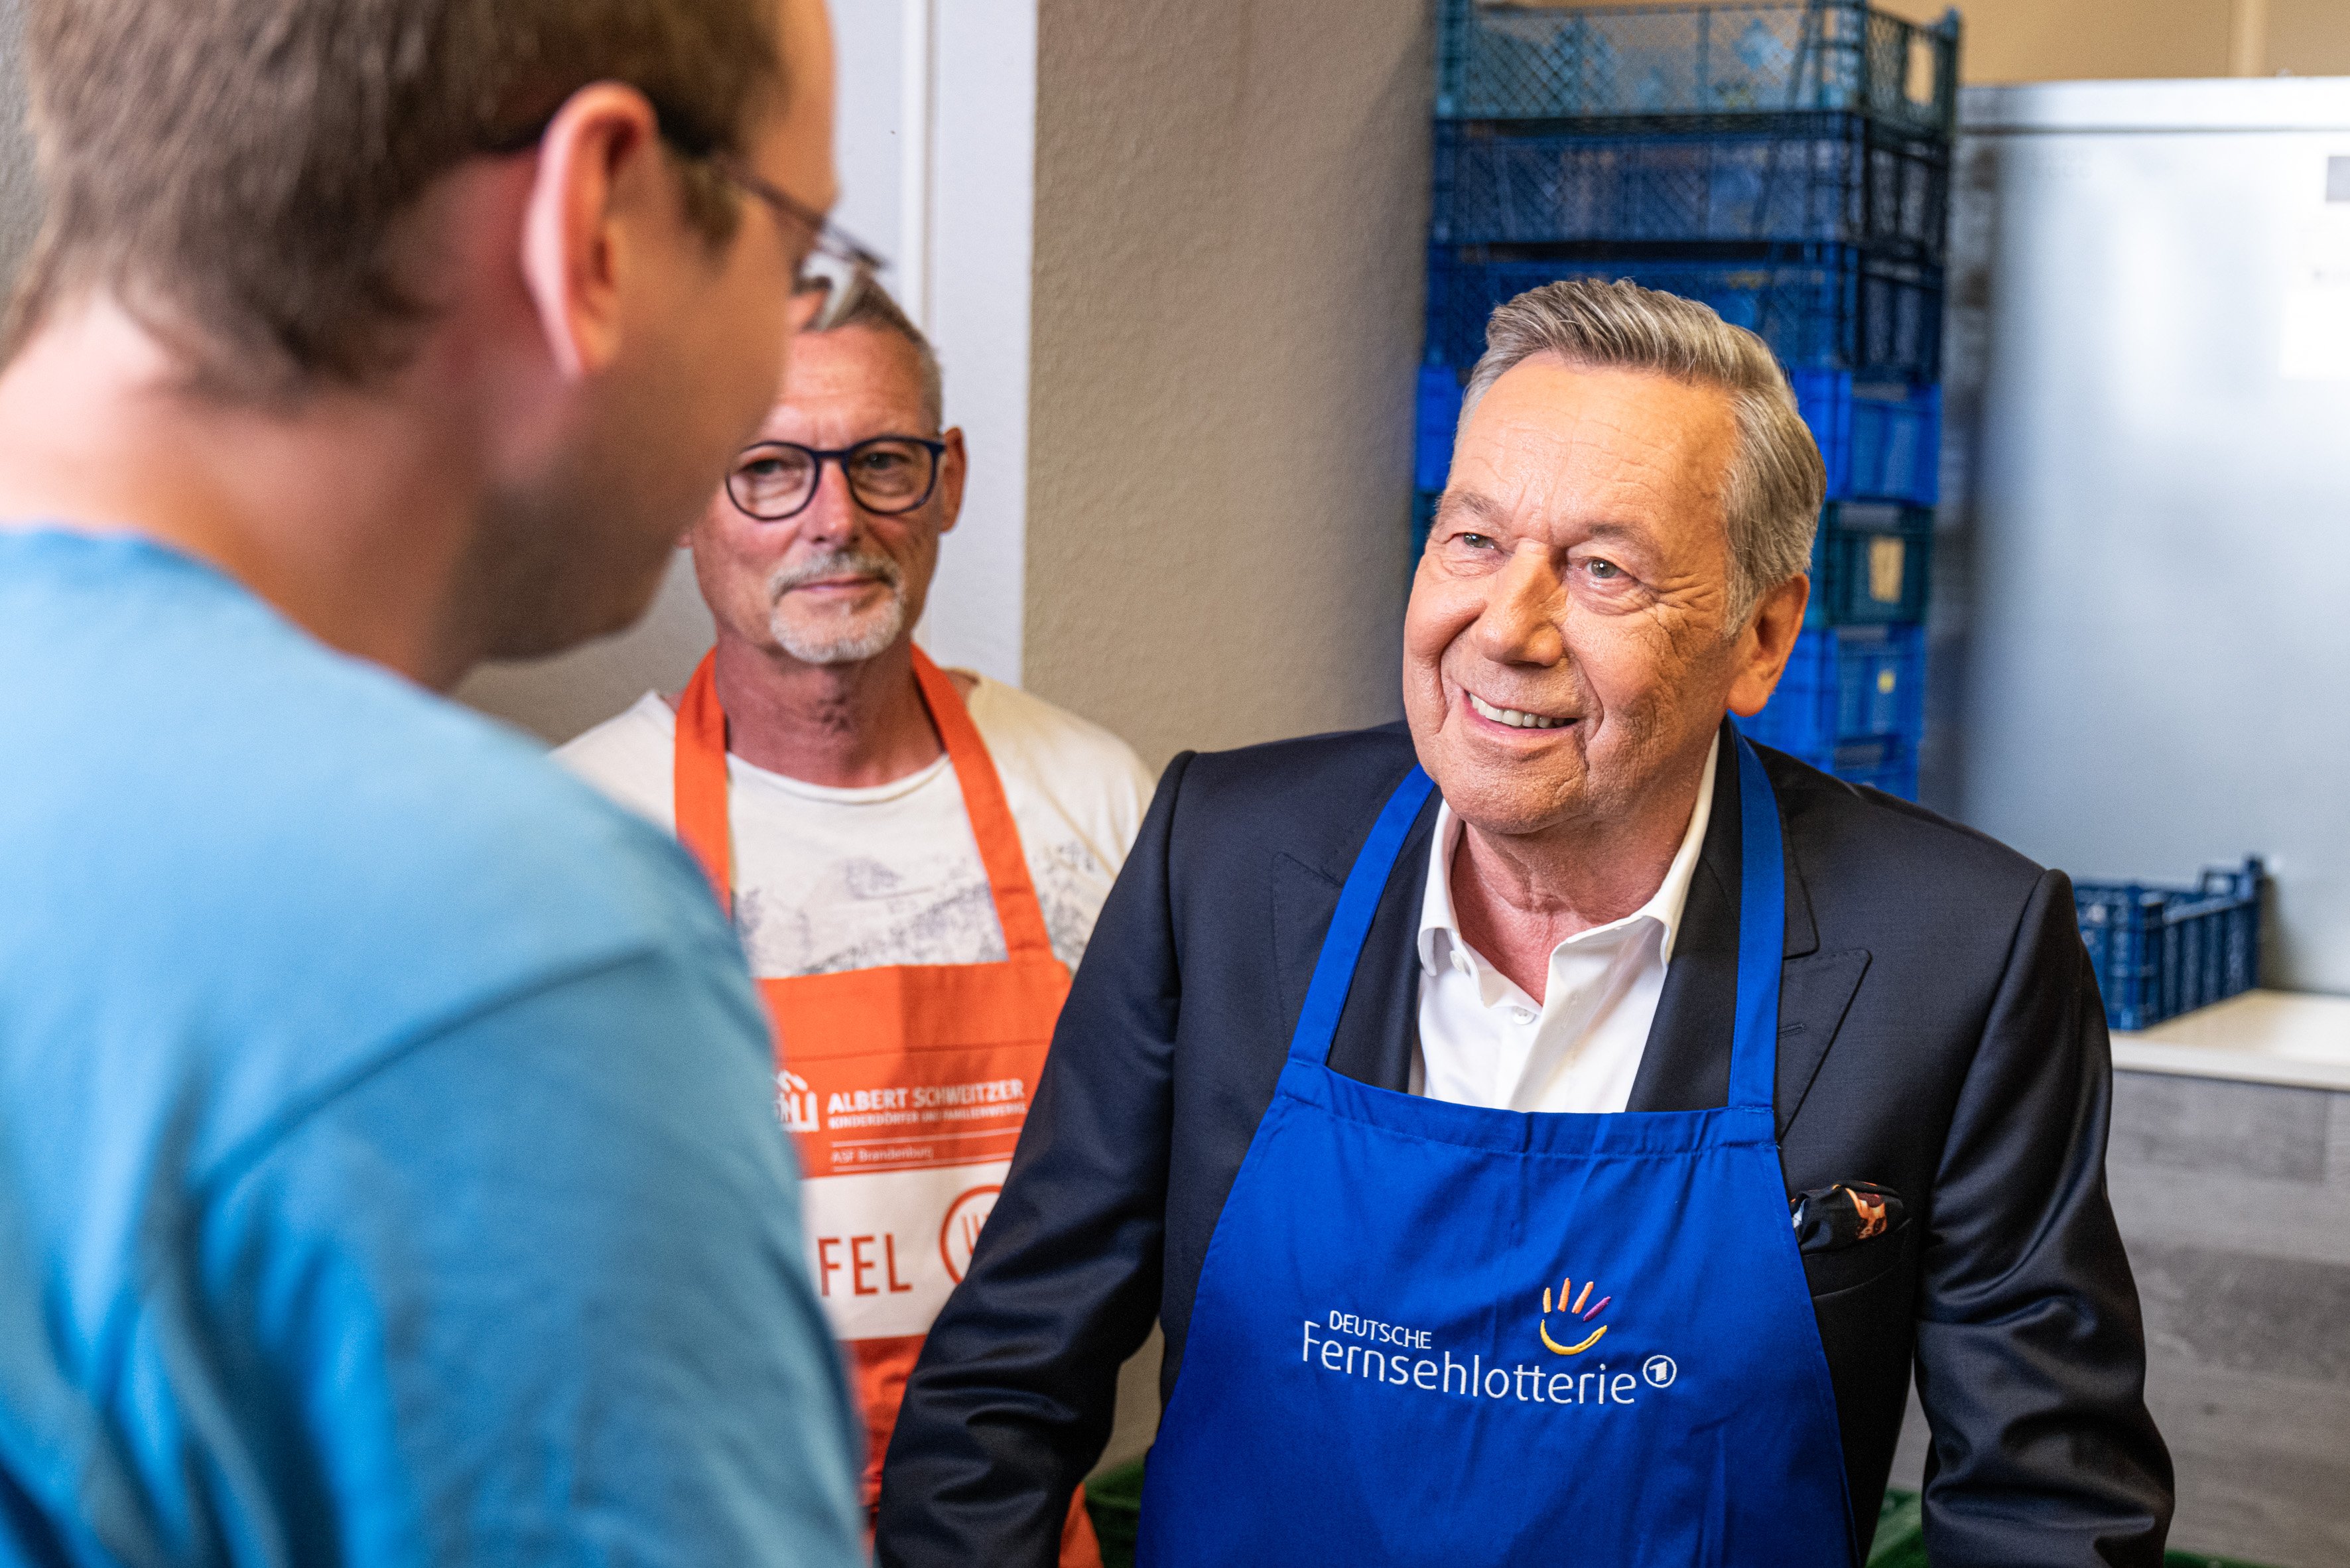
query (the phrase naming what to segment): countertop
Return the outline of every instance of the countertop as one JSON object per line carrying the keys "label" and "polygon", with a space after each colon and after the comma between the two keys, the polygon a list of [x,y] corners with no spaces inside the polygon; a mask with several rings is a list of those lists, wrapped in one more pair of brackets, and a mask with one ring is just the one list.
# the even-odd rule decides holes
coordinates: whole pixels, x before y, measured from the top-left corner
{"label": "countertop", "polygon": [[2254,990],[2137,1032],[2116,1032],[2112,1036],[2113,1065],[2118,1070],[2139,1071],[2350,1092],[2350,997]]}

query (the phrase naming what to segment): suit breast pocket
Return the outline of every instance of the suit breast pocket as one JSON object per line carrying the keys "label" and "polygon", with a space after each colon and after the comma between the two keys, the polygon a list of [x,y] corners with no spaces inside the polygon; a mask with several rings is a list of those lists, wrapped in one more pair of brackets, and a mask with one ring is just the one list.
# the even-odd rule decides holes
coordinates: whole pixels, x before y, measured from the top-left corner
{"label": "suit breast pocket", "polygon": [[1907,1227],[1901,1231],[1833,1252],[1804,1254],[1802,1259],[1809,1292],[1814,1302],[1875,1283],[1901,1266],[1908,1249]]}
{"label": "suit breast pocket", "polygon": [[1869,1285],[1898,1266],[1908,1247],[1910,1226],[1907,1206],[1898,1192],[1875,1183],[1852,1181],[1799,1193],[1789,1203],[1810,1293],[1816,1300]]}

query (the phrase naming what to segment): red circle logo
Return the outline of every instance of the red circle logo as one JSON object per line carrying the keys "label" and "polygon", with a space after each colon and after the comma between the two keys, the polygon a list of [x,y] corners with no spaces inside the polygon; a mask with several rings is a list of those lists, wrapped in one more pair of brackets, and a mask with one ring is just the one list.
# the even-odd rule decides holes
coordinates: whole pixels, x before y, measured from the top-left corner
{"label": "red circle logo", "polygon": [[979,1234],[990,1214],[1001,1188],[1000,1183],[973,1188],[958,1196],[948,1208],[940,1240],[941,1257],[951,1280],[959,1284],[963,1280]]}

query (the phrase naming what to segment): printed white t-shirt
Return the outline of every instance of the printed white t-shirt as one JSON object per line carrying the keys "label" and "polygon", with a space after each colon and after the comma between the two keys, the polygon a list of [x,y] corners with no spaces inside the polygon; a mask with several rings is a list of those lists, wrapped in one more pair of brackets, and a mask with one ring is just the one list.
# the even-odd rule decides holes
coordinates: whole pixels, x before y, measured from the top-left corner
{"label": "printed white t-shirt", "polygon": [[[881,786],[835,789],[790,778],[728,756],[737,922],[754,975],[779,978],[892,965],[1003,961],[1007,952],[956,779],[946,758]],[[1148,807],[1155,780],[1118,736],[1015,688],[980,677],[965,702],[1001,776],[1056,955],[1074,970]],[[674,833],[673,759],[675,715],[660,695],[649,693],[628,710],[557,750],[558,759],[618,802]]]}

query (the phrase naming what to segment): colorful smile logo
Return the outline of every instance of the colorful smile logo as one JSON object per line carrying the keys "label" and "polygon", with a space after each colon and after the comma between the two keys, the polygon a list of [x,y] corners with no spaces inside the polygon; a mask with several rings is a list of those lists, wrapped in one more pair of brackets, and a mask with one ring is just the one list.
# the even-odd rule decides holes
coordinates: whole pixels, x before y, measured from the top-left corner
{"label": "colorful smile logo", "polygon": [[[1583,1325],[1596,1318],[1612,1301],[1612,1295],[1603,1297],[1595,1304],[1590,1303],[1595,1282],[1586,1279],[1579,1296],[1573,1293],[1572,1277],[1563,1278],[1557,1295],[1556,1310],[1567,1319],[1566,1335],[1571,1338]],[[1563,1344],[1551,1334],[1548,1321],[1554,1310],[1552,1293],[1546,1286],[1543,1293],[1543,1317],[1539,1325],[1540,1338],[1549,1350],[1562,1355],[1575,1355],[1591,1348],[1607,1333],[1607,1325],[1602,1324],[1574,1344]]]}

